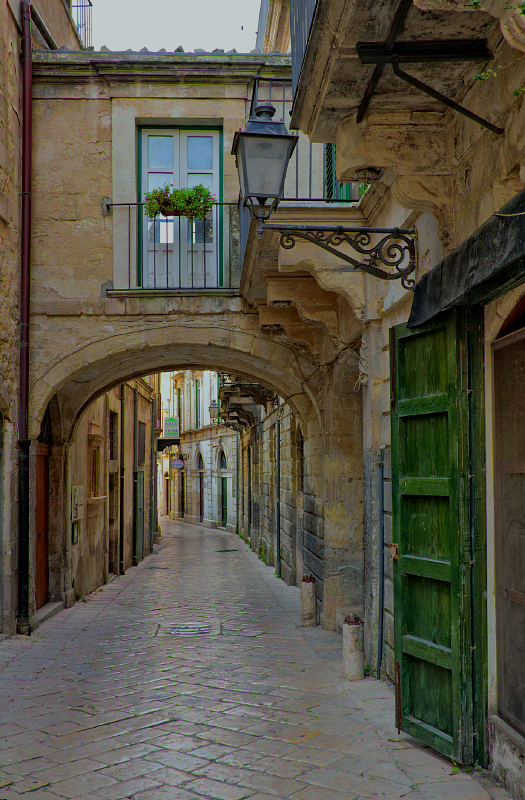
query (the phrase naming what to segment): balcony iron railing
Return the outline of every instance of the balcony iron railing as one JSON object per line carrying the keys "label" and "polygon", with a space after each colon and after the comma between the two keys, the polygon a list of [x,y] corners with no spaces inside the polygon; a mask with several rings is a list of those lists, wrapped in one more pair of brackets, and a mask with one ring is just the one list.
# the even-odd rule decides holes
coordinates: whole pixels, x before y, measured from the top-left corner
{"label": "balcony iron railing", "polygon": [[91,0],[80,0],[72,5],[71,3],[71,8],[76,26],[84,48],[88,48],[92,46],[92,4]]}
{"label": "balcony iron railing", "polygon": [[204,293],[215,290],[235,291],[239,288],[241,267],[241,249],[238,205],[233,203],[215,204],[205,221],[190,220],[185,217],[158,217],[151,220],[144,215],[142,203],[111,203],[113,218],[114,266],[114,285],[116,290],[134,290],[191,292],[196,291]]}
{"label": "balcony iron railing", "polygon": [[311,25],[315,12],[317,0],[290,0],[289,8],[290,16],[290,30],[292,61],[292,72],[293,94],[295,96],[300,76],[302,66],[308,42]]}
{"label": "balcony iron railing", "polygon": [[[282,201],[300,203],[324,202],[329,203],[357,203],[360,199],[358,183],[339,183],[335,177],[335,147],[312,143],[301,131],[289,131],[298,135],[298,142],[289,164],[284,189],[284,195]],[[255,109],[258,104],[269,102],[276,108],[275,121],[289,122],[292,103],[292,81],[275,80],[257,77],[254,81],[248,118],[255,119]]]}

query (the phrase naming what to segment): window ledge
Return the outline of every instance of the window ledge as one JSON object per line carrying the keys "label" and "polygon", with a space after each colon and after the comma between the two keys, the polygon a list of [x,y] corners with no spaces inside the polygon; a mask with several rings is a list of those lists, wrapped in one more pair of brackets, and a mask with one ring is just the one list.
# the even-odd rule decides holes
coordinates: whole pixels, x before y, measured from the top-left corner
{"label": "window ledge", "polygon": [[98,504],[106,500],[108,496],[104,495],[105,496],[101,496],[91,497],[87,498],[87,504],[92,504],[90,505]]}

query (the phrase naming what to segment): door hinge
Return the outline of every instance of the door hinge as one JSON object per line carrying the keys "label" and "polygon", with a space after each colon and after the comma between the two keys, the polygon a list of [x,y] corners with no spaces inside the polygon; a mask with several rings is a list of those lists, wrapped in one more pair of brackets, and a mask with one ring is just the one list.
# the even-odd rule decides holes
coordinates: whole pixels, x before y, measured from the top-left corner
{"label": "door hinge", "polygon": [[390,557],[395,560],[399,559],[399,545],[396,543],[391,543],[390,546]]}

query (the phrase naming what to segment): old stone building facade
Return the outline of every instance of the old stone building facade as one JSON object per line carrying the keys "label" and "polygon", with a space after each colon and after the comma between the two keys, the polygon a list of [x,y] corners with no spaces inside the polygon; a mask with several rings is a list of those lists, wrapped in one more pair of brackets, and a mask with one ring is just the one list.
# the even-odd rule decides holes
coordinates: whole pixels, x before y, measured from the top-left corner
{"label": "old stone building facade", "polygon": [[[316,577],[319,622],[334,630],[344,613],[359,613],[365,621],[365,656],[374,674],[398,683],[401,727],[457,761],[491,766],[522,800],[524,743],[523,630],[523,531],[521,519],[521,393],[524,276],[523,267],[523,17],[518,7],[436,0],[320,0],[316,2],[263,3],[259,39],[268,53],[124,53],[39,50],[33,53],[33,254],[28,434],[35,463],[47,413],[57,462],[51,507],[58,542],[71,535],[66,500],[72,478],[66,458],[89,404],[106,396],[111,411],[116,386],[168,369],[193,382],[207,370],[221,375],[222,420],[234,433],[222,469],[217,436],[188,421],[184,477],[185,519],[216,524],[217,493],[200,504],[202,473],[231,483],[225,528],[236,531],[291,584],[307,571]],[[298,154],[290,164],[284,199],[261,232],[238,202],[238,181],[231,143],[258,101],[271,99],[281,116],[300,132]],[[204,180],[218,197],[210,219],[200,226],[182,219],[147,222],[140,211],[144,193],[163,179],[188,186]],[[7,283],[2,332],[13,356],[4,366],[4,476],[11,474],[16,450],[17,286]],[[4,615],[13,631],[17,613],[15,487],[8,477],[4,481]],[[361,184],[361,198],[326,197],[328,153],[335,158],[337,182]],[[299,226],[336,235],[331,241],[300,237],[292,244],[280,235]],[[6,253],[16,253],[17,225],[6,221]],[[30,497],[31,541],[36,542],[36,494]],[[375,236],[387,238],[385,248],[374,250]],[[292,57],[272,51],[288,49],[288,24]],[[397,257],[407,272],[394,271]]]}

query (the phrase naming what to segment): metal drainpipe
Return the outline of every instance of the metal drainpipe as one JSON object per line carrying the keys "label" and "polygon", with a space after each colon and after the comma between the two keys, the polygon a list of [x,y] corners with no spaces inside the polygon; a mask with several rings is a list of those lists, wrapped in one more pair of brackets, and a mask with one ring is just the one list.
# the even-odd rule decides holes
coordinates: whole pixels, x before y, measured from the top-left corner
{"label": "metal drainpipe", "polygon": [[378,470],[379,494],[379,593],[378,602],[379,610],[378,633],[377,681],[381,679],[381,669],[383,653],[383,636],[384,614],[384,456],[385,446],[381,446],[378,451],[378,458],[377,462]]}
{"label": "metal drainpipe", "polygon": [[22,135],[22,187],[21,255],[20,320],[19,342],[20,346],[19,405],[18,433],[19,461],[18,567],[19,571],[18,632],[31,635],[31,628],[29,618],[29,565],[30,511],[30,478],[29,474],[30,442],[28,438],[29,360],[29,346],[31,246],[31,172],[32,138],[32,59],[30,2],[22,0],[21,5],[22,37],[22,108],[23,112]]}
{"label": "metal drainpipe", "polygon": [[133,561],[134,565],[139,564],[138,551],[137,528],[138,483],[138,388],[135,384],[134,393],[134,415],[133,438]]}
{"label": "metal drainpipe", "polygon": [[[281,428],[281,421],[279,417],[276,423],[276,510],[276,574],[279,578],[281,575],[281,557],[280,553],[281,545],[280,497],[281,471],[281,456],[280,452]],[[280,409],[278,413],[280,414]]]}
{"label": "metal drainpipe", "polygon": [[119,499],[119,571],[121,575],[125,575],[124,556],[125,528],[125,520],[124,516],[125,506],[124,498],[125,484],[125,389],[125,384],[121,384],[120,389],[120,476]]}
{"label": "metal drainpipe", "polygon": [[156,485],[157,474],[156,463],[156,440],[155,435],[156,413],[156,400],[153,396],[151,407],[151,464],[150,495],[150,531],[149,535],[150,549],[150,553],[153,552],[154,531],[157,525],[156,500],[157,496]]}
{"label": "metal drainpipe", "polygon": [[236,508],[236,532],[238,536],[240,533],[240,449],[240,439],[239,432],[236,432],[236,501],[237,499]]}

